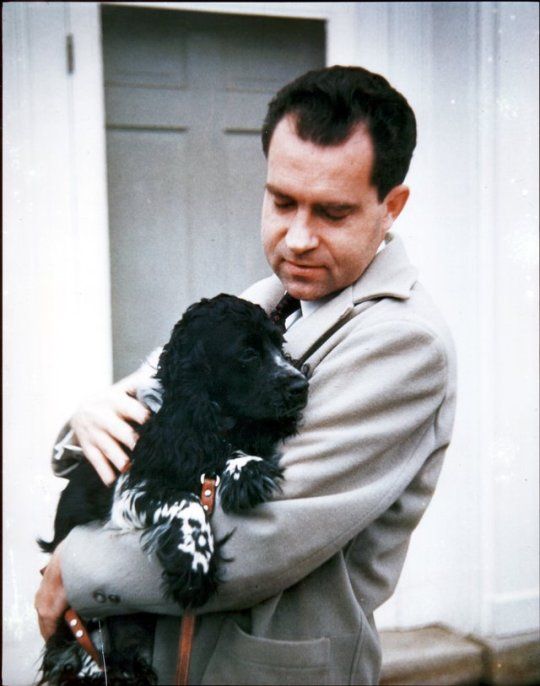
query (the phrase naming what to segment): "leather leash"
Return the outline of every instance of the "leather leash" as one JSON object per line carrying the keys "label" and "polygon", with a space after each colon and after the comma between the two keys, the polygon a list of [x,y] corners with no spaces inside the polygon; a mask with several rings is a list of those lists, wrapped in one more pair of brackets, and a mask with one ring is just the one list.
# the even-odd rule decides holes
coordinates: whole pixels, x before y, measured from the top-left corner
{"label": "leather leash", "polygon": [[[92,640],[83,621],[73,608],[69,607],[64,614],[64,619],[76,640],[83,649],[95,662],[101,671],[103,671],[103,663],[101,657]],[[120,474],[125,474],[131,467],[132,463],[129,459],[120,471]],[[39,571],[43,576],[46,567]]]}
{"label": "leather leash", "polygon": [[[100,655],[91,639],[84,623],[76,612],[72,608],[68,608],[64,614],[64,619],[76,640],[85,651],[96,663],[101,671],[103,671],[103,664]],[[39,570],[42,576],[46,570],[46,566]]]}
{"label": "leather leash", "polygon": [[[64,614],[64,619],[79,644],[85,651],[96,663],[101,671],[103,671],[103,664],[100,655],[91,639],[84,623],[77,613],[72,608],[68,608]],[[129,459],[124,465],[120,471],[120,475],[127,473],[133,464]]]}
{"label": "leather leash", "polygon": [[[189,611],[185,611],[182,618],[179,643],[175,684],[178,686],[187,686],[189,673],[190,660],[192,649],[196,618],[196,615]],[[203,507],[209,518],[213,511],[215,503],[216,488],[219,483],[219,477],[210,478],[202,474],[201,479],[202,486],[200,499]]]}
{"label": "leather leash", "polygon": [[77,641],[85,651],[89,654],[99,667],[99,669],[103,671],[103,664],[100,656],[86,629],[84,624],[76,612],[71,607],[64,613],[64,618]]}

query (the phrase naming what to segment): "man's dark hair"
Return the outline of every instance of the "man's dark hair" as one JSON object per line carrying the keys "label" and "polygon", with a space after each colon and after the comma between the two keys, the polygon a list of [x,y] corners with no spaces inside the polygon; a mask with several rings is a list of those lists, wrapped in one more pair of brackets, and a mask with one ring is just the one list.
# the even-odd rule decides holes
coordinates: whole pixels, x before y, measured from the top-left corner
{"label": "man's dark hair", "polygon": [[370,182],[377,190],[380,203],[389,191],[405,179],[416,143],[416,121],[413,111],[405,98],[389,84],[385,78],[360,67],[333,66],[328,68],[308,72],[281,89],[269,104],[262,132],[262,143],[264,152],[267,157],[272,136],[277,125],[285,115],[293,114],[296,118],[296,131],[299,138],[324,146],[336,145],[345,141],[359,124],[365,125],[371,137],[374,150],[374,159]]}

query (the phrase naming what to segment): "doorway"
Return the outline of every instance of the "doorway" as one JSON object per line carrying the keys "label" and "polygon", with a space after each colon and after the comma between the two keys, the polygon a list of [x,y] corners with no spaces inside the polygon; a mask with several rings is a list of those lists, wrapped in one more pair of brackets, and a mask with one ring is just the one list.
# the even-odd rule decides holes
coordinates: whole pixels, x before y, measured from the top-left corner
{"label": "doorway", "polygon": [[259,239],[260,210],[265,178],[265,163],[259,135],[268,100],[288,81],[308,70],[325,66],[325,29],[323,21],[258,17],[113,6],[103,6],[102,14],[106,112],[114,373],[115,380],[134,370],[152,349],[168,340],[172,327],[190,303],[223,292],[238,294],[256,280],[270,274]]}

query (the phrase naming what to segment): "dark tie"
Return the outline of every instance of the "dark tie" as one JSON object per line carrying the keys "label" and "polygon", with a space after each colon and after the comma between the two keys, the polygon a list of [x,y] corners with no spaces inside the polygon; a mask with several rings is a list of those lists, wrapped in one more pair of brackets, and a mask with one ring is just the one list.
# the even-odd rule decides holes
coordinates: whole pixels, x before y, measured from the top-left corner
{"label": "dark tie", "polygon": [[300,307],[300,301],[287,293],[285,294],[270,314],[272,321],[278,325],[283,332],[285,329],[285,322],[286,318]]}

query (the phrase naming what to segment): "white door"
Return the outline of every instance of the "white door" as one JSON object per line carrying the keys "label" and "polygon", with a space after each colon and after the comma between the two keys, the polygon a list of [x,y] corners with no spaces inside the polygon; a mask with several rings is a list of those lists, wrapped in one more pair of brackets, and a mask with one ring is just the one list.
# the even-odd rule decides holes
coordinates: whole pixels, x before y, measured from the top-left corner
{"label": "white door", "polygon": [[237,293],[269,272],[260,244],[259,221],[265,174],[265,162],[260,143],[260,130],[268,101],[282,85],[309,69],[324,66],[324,25],[322,21],[253,17],[121,7],[103,7],[103,44],[105,72],[114,362],[115,379],[133,370],[148,351],[167,340],[171,329],[186,307],[196,300],[223,292]]}

